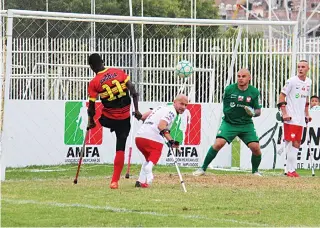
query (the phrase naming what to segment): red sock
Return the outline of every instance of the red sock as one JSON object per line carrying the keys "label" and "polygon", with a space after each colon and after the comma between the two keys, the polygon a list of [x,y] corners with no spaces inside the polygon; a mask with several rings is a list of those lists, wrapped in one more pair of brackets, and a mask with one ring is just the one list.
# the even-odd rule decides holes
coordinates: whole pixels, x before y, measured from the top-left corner
{"label": "red sock", "polygon": [[112,178],[112,181],[110,182],[118,182],[120,178],[121,173],[124,165],[124,153],[125,155],[124,151],[119,151],[121,150],[117,151],[116,150],[116,155],[114,161],[114,170]]}

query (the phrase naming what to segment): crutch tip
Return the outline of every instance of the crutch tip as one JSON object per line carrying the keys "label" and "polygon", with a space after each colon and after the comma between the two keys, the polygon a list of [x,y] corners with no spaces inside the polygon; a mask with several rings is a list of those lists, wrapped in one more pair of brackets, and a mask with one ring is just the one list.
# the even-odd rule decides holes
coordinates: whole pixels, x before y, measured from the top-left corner
{"label": "crutch tip", "polygon": [[77,179],[74,179],[73,183],[76,184],[77,184]]}
{"label": "crutch tip", "polygon": [[315,174],[312,174],[312,176],[315,176]]}
{"label": "crutch tip", "polygon": [[129,173],[126,173],[125,178],[128,179],[129,179]]}

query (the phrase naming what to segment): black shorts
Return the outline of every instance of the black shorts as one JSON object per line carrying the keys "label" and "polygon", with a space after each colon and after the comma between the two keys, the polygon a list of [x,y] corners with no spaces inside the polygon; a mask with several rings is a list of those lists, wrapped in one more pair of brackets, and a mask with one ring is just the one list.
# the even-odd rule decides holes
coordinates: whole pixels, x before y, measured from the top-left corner
{"label": "black shorts", "polygon": [[104,127],[109,128],[111,132],[115,131],[117,133],[115,134],[123,133],[127,135],[128,137],[131,128],[130,117],[126,119],[122,120],[111,119],[102,115],[101,116],[99,119],[100,124]]}

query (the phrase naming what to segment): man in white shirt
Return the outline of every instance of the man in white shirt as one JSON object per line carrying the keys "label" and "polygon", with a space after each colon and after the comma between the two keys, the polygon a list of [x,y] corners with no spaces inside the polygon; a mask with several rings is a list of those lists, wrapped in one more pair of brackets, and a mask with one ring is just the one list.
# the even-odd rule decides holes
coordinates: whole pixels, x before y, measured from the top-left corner
{"label": "man in white shirt", "polygon": [[[299,175],[296,171],[297,161],[297,156],[301,143],[303,127],[306,126],[306,122],[310,122],[312,119],[309,114],[309,98],[311,90],[311,79],[306,77],[309,70],[309,66],[307,61],[301,60],[298,64],[297,75],[287,80],[285,85],[280,93],[278,107],[281,110],[284,123],[284,138],[286,142],[286,148],[288,145],[287,160],[287,177],[299,177]],[[292,143],[290,146],[290,141]]]}
{"label": "man in white shirt", "polygon": [[143,114],[142,118],[141,118],[144,122],[142,126],[138,131],[135,140],[137,147],[144,156],[146,160],[142,165],[138,181],[136,181],[135,187],[139,187],[146,188],[152,183],[153,177],[152,171],[154,164],[155,166],[160,158],[163,146],[164,138],[168,141],[168,145],[174,148],[179,148],[179,141],[174,141],[170,135],[170,129],[174,120],[178,114],[182,114],[185,110],[188,103],[188,97],[180,93],[175,99],[173,105],[167,106],[160,106],[148,112]]}
{"label": "man in white shirt", "polygon": [[311,97],[310,100],[310,110],[315,111],[319,111],[320,109],[320,98],[317,96],[315,95]]}

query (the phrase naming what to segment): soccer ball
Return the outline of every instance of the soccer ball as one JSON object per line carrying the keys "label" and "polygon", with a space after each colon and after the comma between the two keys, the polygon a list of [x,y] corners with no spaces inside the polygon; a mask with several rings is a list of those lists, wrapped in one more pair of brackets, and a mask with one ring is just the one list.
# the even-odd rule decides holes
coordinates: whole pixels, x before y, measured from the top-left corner
{"label": "soccer ball", "polygon": [[188,78],[193,72],[193,68],[190,62],[185,60],[183,60],[179,62],[176,67],[176,74],[181,78]]}

